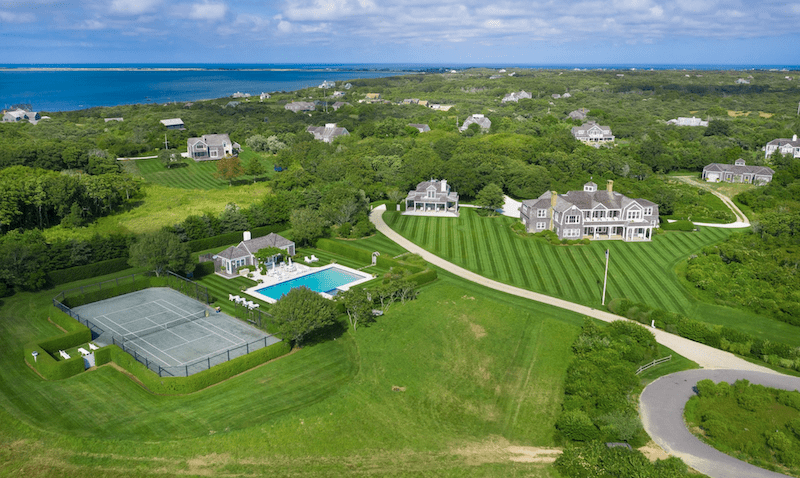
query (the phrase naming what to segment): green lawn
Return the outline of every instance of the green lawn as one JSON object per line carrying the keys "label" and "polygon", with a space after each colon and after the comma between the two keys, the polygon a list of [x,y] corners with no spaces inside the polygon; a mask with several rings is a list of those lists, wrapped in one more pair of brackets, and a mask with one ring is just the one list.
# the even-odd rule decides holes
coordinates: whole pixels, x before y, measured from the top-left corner
{"label": "green lawn", "polygon": [[590,245],[555,246],[536,238],[518,236],[509,226],[519,219],[504,217],[481,217],[465,207],[457,219],[403,216],[394,211],[383,214],[387,223],[408,239],[433,253],[486,277],[527,289],[594,307],[601,307],[605,249],[610,249],[609,277],[606,303],[616,297],[623,297],[714,324],[730,325],[763,338],[800,345],[800,337],[789,325],[744,311],[701,302],[692,297],[674,272],[676,266],[703,247],[723,241],[731,230],[705,227],[694,233],[672,231],[657,235],[648,243],[628,243],[620,241],[592,241]]}
{"label": "green lawn", "polygon": [[[0,464],[0,476],[15,476],[23,469],[28,476],[116,476],[122,471],[129,476],[260,474],[316,476],[351,474],[414,476],[421,473],[439,476],[558,476],[548,465],[511,462],[504,450],[509,445],[553,446],[553,424],[560,407],[563,377],[571,355],[570,346],[579,331],[581,316],[485,289],[443,272],[438,281],[421,289],[419,299],[405,305],[395,304],[375,324],[353,331],[329,331],[334,340],[323,341],[190,396],[154,396],[109,365],[56,383],[43,381],[25,365],[20,354],[23,343],[61,333],[46,318],[55,312],[49,299],[58,291],[15,294],[0,305]],[[222,292],[236,283],[220,286],[211,278],[203,280],[210,288]]]}
{"label": "green lawn", "polygon": [[[217,161],[204,161],[196,162],[186,158],[180,167],[167,168],[157,159],[138,159],[128,169],[136,171],[149,183],[175,188],[188,189],[200,189],[204,190],[221,189],[229,187],[228,181],[219,179],[214,177],[217,171]],[[247,165],[252,158],[259,158],[265,170],[264,176],[257,179],[262,180],[272,175],[274,164],[268,156],[257,153],[245,147],[240,154],[243,167]],[[253,177],[245,175],[235,179],[234,184],[244,184],[253,182]]]}

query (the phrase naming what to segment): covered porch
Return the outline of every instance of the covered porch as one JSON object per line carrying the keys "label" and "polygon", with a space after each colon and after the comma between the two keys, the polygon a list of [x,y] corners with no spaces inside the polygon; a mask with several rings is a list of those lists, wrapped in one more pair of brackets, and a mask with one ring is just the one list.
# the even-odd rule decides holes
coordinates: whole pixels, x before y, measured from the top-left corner
{"label": "covered porch", "polygon": [[402,214],[413,215],[451,215],[458,216],[458,201],[454,202],[448,201],[444,202],[432,200],[414,200],[406,200],[406,211]]}

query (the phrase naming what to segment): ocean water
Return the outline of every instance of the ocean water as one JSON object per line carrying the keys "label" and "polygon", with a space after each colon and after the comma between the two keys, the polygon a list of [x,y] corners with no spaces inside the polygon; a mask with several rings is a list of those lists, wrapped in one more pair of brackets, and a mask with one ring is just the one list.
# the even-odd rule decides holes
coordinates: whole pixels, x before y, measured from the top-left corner
{"label": "ocean water", "polygon": [[375,78],[399,75],[421,70],[408,66],[400,68],[359,66],[355,67],[299,65],[227,65],[223,67],[211,65],[1,65],[0,70],[0,106],[5,107],[15,104],[30,104],[33,110],[44,112],[77,110],[91,107],[130,104],[180,102],[226,97],[236,92],[248,93],[255,96],[262,92],[289,91],[320,85],[324,81],[345,81],[363,78]]}
{"label": "ocean water", "polygon": [[461,64],[442,65],[424,64],[283,64],[279,65],[261,64],[69,64],[0,64],[0,108],[20,103],[30,104],[33,110],[44,112],[75,110],[99,106],[112,106],[126,104],[181,102],[224,97],[240,92],[257,95],[263,92],[290,91],[318,85],[325,81],[343,81],[366,78],[375,78],[422,72],[438,73],[445,70],[477,67],[500,68],[567,69],[634,69],[741,70],[757,69],[798,70],[798,65],[620,65],[576,64],[530,65],[518,64],[471,65]]}

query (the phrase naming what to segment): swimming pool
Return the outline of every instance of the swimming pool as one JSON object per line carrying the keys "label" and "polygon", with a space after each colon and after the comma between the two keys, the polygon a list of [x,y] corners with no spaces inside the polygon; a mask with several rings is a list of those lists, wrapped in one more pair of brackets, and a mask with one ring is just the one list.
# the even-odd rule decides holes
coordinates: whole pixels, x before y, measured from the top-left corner
{"label": "swimming pool", "polygon": [[332,297],[340,290],[345,290],[349,287],[372,279],[371,275],[341,266],[330,265],[317,270],[311,273],[269,286],[260,288],[253,288],[252,292],[264,296],[268,302],[273,303],[294,288],[304,286],[328,298]]}

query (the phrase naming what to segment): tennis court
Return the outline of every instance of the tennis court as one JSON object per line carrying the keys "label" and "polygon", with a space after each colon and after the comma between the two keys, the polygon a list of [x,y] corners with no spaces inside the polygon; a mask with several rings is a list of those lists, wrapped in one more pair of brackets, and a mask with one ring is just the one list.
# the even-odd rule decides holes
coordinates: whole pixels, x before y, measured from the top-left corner
{"label": "tennis court", "polygon": [[209,307],[172,289],[159,287],[146,289],[77,307],[72,310],[97,325],[105,331],[93,341],[101,346],[116,343],[156,372],[165,369],[169,375],[186,376],[277,342],[279,339],[227,315],[215,311]]}

